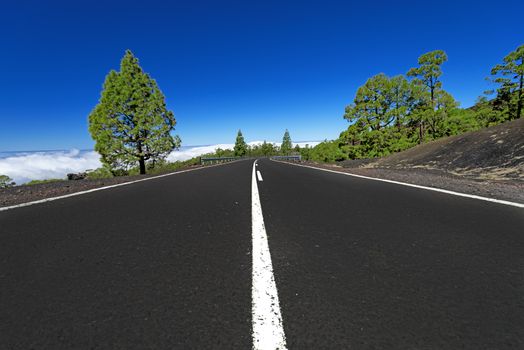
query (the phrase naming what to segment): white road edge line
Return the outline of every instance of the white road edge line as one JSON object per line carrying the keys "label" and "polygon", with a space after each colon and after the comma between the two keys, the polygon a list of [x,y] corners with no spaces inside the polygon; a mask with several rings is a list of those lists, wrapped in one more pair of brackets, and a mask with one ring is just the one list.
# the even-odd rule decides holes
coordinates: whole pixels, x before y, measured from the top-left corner
{"label": "white road edge line", "polygon": [[257,177],[259,181],[263,181],[262,175],[261,175],[260,171],[257,170],[256,173],[257,173]]}
{"label": "white road edge line", "polygon": [[391,180],[377,178],[354,174],[342,172],[310,166],[279,161],[273,160],[273,161],[287,164],[297,166],[339,174],[344,175],[360,178],[401,185],[411,187],[427,190],[444,193],[452,195],[470,198],[480,200],[522,208],[524,208],[524,204],[520,203],[480,196],[467,194],[444,189],[424,186],[407,183]]}
{"label": "white road edge line", "polygon": [[252,257],[253,262],[252,271],[252,325],[253,331],[252,335],[253,349],[258,350],[265,350],[286,349],[286,343],[279,303],[278,294],[274,277],[270,252],[263,217],[256,177],[256,166],[257,160],[253,163],[252,178]]}
{"label": "white road edge line", "polygon": [[[4,207],[0,207],[0,212],[3,211],[24,207],[47,202],[53,201],[66,198],[85,194],[117,187],[128,185],[139,182],[152,180],[164,177],[170,176],[187,172],[209,168],[219,166],[224,164],[216,164],[193,169],[183,170],[171,173],[155,176],[137,180],[107,186],[90,189],[69,194],[55,197],[46,198],[39,200],[28,202],[10,206]],[[229,164],[233,162],[228,162],[229,163],[224,163]]]}

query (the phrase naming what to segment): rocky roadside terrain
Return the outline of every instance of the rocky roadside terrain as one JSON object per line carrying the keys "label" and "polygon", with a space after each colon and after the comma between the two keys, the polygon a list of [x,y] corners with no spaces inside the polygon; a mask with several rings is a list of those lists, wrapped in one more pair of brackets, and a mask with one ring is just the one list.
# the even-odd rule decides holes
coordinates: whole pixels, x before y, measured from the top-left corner
{"label": "rocky roadside terrain", "polygon": [[317,164],[309,164],[316,166],[355,174],[438,188],[487,197],[524,203],[524,118],[476,131],[437,140],[386,157],[375,159],[364,159],[343,161],[335,165]]}
{"label": "rocky roadside terrain", "polygon": [[321,164],[310,162],[305,162],[301,164],[359,175],[402,182],[430,187],[443,189],[491,198],[516,202],[524,204],[524,181],[508,180],[493,180],[473,179],[436,170],[416,168],[408,169],[370,168],[364,167],[346,168],[339,165]]}

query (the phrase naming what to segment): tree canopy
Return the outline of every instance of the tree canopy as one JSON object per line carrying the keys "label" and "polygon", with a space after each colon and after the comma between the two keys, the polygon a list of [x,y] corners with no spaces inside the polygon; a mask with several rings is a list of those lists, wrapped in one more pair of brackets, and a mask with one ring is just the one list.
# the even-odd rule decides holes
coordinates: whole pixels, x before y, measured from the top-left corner
{"label": "tree canopy", "polygon": [[429,93],[429,96],[423,93],[418,96],[422,99],[430,100],[424,104],[424,110],[417,114],[418,118],[417,122],[419,126],[419,137],[418,142],[420,143],[424,142],[425,134],[426,133],[425,126],[427,122],[433,119],[438,119],[435,114],[442,114],[435,112],[437,101],[436,103],[437,96],[442,87],[440,79],[442,72],[441,65],[448,60],[446,53],[441,50],[435,50],[421,55],[418,60],[419,67],[411,68],[407,73],[407,77],[413,77],[412,82],[416,85],[425,87],[425,92]]}
{"label": "tree canopy", "polygon": [[281,153],[284,155],[288,155],[291,153],[292,147],[292,143],[290,135],[288,130],[286,129],[284,134],[283,139],[281,146]]}
{"label": "tree canopy", "polygon": [[[524,44],[504,58],[504,63],[494,67],[492,71],[493,80],[500,85],[496,96],[492,101],[482,96],[473,107],[461,109],[451,94],[443,89],[441,78],[443,74],[442,65],[448,60],[445,51],[437,50],[421,55],[418,60],[419,66],[409,70],[405,76],[401,75],[389,77],[382,73],[369,78],[357,91],[353,102],[345,108],[344,118],[350,123],[349,127],[341,133],[337,141],[338,147],[349,159],[379,157],[404,150],[422,142],[474,130],[520,117],[522,112],[524,69],[523,61],[524,53]],[[317,147],[325,152],[333,152],[332,156],[323,159],[332,159],[341,157],[332,145],[323,144],[307,151],[302,150],[303,154],[311,157]]]}
{"label": "tree canopy", "polygon": [[419,57],[418,60],[419,67],[411,68],[407,73],[407,77],[414,77],[415,83],[425,85],[430,92],[431,100],[434,101],[434,94],[435,90],[440,89],[442,84],[439,78],[442,74],[442,70],[441,68],[442,64],[448,60],[447,54],[441,50],[436,50],[424,54]]}
{"label": "tree canopy", "polygon": [[234,148],[234,154],[235,156],[239,156],[241,157],[246,155],[247,151],[247,145],[242,134],[241,130],[238,130]]}
{"label": "tree canopy", "polygon": [[167,109],[164,96],[160,90],[155,80],[141,69],[138,59],[128,49],[121,61],[119,72],[111,70],[105,80],[99,103],[89,115],[89,130],[95,142],[95,150],[100,153],[102,162],[112,169],[126,169],[138,163],[141,175],[146,173],[146,162],[155,162],[163,159],[174,149],[179,147],[181,142],[179,137],[170,135],[176,124],[173,112]]}
{"label": "tree canopy", "polygon": [[498,92],[497,97],[495,102],[506,107],[506,111],[508,115],[508,119],[516,119],[521,117],[524,97],[523,91],[524,83],[524,45],[520,45],[516,50],[511,52],[503,59],[503,63],[495,66],[491,69],[492,80],[500,85],[497,91]]}

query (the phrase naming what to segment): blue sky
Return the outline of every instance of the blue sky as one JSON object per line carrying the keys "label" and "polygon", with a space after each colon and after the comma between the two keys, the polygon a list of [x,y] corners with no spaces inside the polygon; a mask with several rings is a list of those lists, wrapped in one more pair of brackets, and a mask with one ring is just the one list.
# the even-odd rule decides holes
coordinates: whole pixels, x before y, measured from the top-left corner
{"label": "blue sky", "polygon": [[117,69],[125,49],[130,48],[140,60],[142,67],[156,79],[177,119],[176,133],[180,135],[184,146],[233,142],[237,129],[241,128],[247,140],[280,140],[285,129],[289,128],[293,141],[334,139],[348,124],[342,118],[344,107],[351,102],[357,89],[368,77],[381,72],[391,75],[404,73],[415,64],[419,55],[430,50],[444,49],[450,58],[444,66],[443,85],[465,107],[472,105],[477,97],[490,86],[485,80],[491,67],[524,41],[524,32],[520,15],[524,10],[524,1],[489,2],[485,1],[299,1],[136,1],[20,1],[4,2],[0,16],[0,68],[2,77],[0,87],[0,151],[54,149],[92,149],[93,143],[87,131],[87,116],[98,100],[103,79],[110,69]]}

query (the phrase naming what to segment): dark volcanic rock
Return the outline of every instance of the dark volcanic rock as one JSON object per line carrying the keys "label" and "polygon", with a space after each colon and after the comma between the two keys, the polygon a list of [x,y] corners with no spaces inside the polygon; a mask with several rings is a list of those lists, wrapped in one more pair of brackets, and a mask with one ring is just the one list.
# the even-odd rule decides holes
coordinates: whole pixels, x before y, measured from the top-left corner
{"label": "dark volcanic rock", "polygon": [[68,181],[69,180],[82,180],[86,178],[87,177],[87,173],[86,172],[83,172],[79,173],[71,173],[67,174]]}
{"label": "dark volcanic rock", "polygon": [[426,169],[439,170],[449,173],[475,179],[498,180],[502,181],[510,179],[524,182],[524,118],[476,131],[437,140],[420,145],[404,151],[387,156],[365,164],[364,168],[406,169],[421,168]]}

